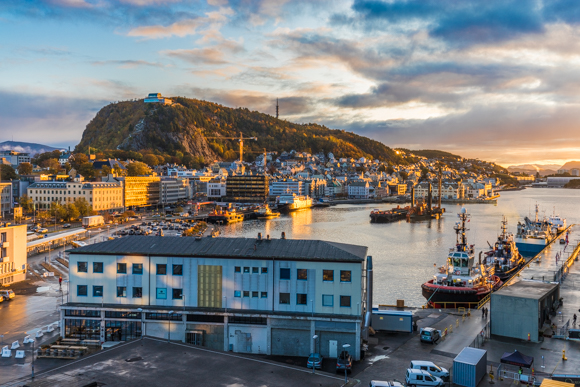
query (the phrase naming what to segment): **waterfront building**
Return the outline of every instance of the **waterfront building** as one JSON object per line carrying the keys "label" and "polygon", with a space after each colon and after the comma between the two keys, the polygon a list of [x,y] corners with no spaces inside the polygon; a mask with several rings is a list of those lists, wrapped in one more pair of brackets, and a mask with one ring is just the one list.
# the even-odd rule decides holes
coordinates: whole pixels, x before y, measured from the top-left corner
{"label": "waterfront building", "polygon": [[370,193],[371,189],[369,182],[363,181],[358,181],[356,182],[349,183],[348,188],[348,197],[352,199],[367,199],[371,197]]}
{"label": "waterfront building", "polygon": [[572,180],[580,179],[580,177],[547,177],[547,187],[552,188],[560,188]]}
{"label": "waterfront building", "polygon": [[160,200],[162,204],[169,204],[184,200],[190,200],[193,196],[193,191],[188,179],[167,177],[162,177],[160,183]]}
{"label": "waterfront building", "polygon": [[226,182],[226,196],[223,200],[227,202],[246,203],[265,203],[268,197],[269,177],[266,175],[237,175],[235,176],[228,176]]}
{"label": "waterfront building", "polygon": [[270,181],[269,186],[269,197],[275,197],[283,195],[290,195],[294,194],[298,196],[305,196],[309,195],[308,188],[306,184],[303,180],[291,179],[281,179],[283,180]]}
{"label": "waterfront building", "polygon": [[14,226],[6,226],[0,227],[0,287],[9,285],[21,281],[25,280],[27,264],[27,253],[26,251],[27,235],[26,225],[18,225]]}
{"label": "waterfront building", "polygon": [[[460,182],[443,182],[441,192],[442,190],[442,199],[461,199],[465,197],[465,186]],[[414,185],[415,191],[415,198],[420,198],[427,199],[429,190],[428,187],[429,183],[424,182]],[[435,182],[431,183],[432,187],[432,198],[439,198],[439,191],[438,184]]]}
{"label": "waterfront building", "polygon": [[0,211],[2,216],[6,216],[10,212],[13,207],[13,203],[12,182],[2,182],[0,185]]}
{"label": "waterfront building", "polygon": [[209,200],[214,199],[220,201],[221,199],[222,198],[226,196],[226,185],[225,181],[221,181],[216,179],[217,180],[211,180],[211,181],[207,183],[207,197]]}
{"label": "waterfront building", "polygon": [[108,211],[110,212],[123,209],[123,186],[118,182],[84,182],[77,179],[79,181],[38,181],[29,185],[27,189],[27,194],[32,200],[36,209],[50,209],[51,203],[56,202],[63,204],[73,203],[78,199],[83,198],[87,201],[94,211]]}
{"label": "waterfront building", "polygon": [[149,93],[147,98],[143,99],[145,103],[158,103],[170,105],[174,102],[171,99],[163,97],[160,93]]}
{"label": "waterfront building", "polygon": [[[367,251],[367,247],[314,240],[295,240],[263,238],[204,238],[146,237],[132,236],[70,250],[70,294],[68,302],[62,307],[61,316],[64,337],[105,341],[123,341],[146,335],[185,342],[219,350],[247,353],[289,356],[305,356],[314,351],[328,357],[335,357],[343,344],[350,344],[354,358],[359,360],[362,316],[366,307],[364,303],[365,276],[363,267]],[[315,333],[319,337],[315,344],[312,339]]]}

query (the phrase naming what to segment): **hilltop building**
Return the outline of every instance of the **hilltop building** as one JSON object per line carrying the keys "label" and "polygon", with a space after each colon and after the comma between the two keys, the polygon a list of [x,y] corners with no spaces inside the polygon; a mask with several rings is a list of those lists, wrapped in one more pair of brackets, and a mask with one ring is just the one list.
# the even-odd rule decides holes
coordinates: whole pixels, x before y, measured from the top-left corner
{"label": "hilltop building", "polygon": [[159,93],[149,93],[147,98],[143,99],[145,103],[159,103],[169,105],[170,105],[174,102],[172,100],[164,97]]}

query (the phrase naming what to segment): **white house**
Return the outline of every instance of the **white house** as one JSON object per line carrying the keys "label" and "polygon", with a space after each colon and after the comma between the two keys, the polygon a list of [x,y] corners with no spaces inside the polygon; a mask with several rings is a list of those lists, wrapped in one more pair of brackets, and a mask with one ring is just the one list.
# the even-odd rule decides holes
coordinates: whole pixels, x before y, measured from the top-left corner
{"label": "white house", "polygon": [[356,199],[366,199],[370,198],[370,186],[369,182],[363,181],[365,182],[355,182],[349,183],[348,188],[348,197]]}

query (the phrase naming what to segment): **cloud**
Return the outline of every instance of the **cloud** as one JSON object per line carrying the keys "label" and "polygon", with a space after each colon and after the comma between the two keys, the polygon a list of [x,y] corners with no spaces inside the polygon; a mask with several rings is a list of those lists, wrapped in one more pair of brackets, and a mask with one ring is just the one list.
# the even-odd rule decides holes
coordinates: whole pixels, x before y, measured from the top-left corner
{"label": "cloud", "polygon": [[182,60],[194,65],[222,65],[230,62],[236,62],[231,58],[236,54],[245,51],[242,45],[232,40],[223,40],[221,43],[210,47],[187,49],[165,50],[160,53],[164,55]]}
{"label": "cloud", "polygon": [[155,39],[173,37],[171,36],[183,37],[195,34],[201,23],[197,18],[192,20],[185,20],[174,23],[168,26],[155,25],[153,26],[143,26],[132,29],[127,33],[128,36],[137,37],[141,37],[149,39]]}
{"label": "cloud", "polygon": [[160,67],[164,67],[164,65],[160,63],[141,60],[106,60],[104,61],[93,61],[92,64],[101,66],[104,65],[110,65],[117,66],[124,69],[132,69],[141,66]]}

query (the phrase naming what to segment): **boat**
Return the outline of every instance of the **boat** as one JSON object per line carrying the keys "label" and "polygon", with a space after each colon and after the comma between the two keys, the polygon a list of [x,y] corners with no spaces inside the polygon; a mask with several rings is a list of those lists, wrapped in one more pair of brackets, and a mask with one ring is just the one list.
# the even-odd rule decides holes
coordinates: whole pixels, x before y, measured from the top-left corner
{"label": "boat", "polygon": [[551,225],[553,234],[557,234],[563,232],[566,228],[566,219],[562,218],[558,215],[554,214],[548,218],[548,223]]}
{"label": "boat", "polygon": [[244,215],[242,212],[238,212],[235,208],[227,209],[223,209],[220,207],[218,207],[208,214],[208,222],[217,223],[228,224],[238,222],[244,221]]}
{"label": "boat", "polygon": [[513,234],[507,232],[507,219],[504,217],[502,221],[501,233],[498,238],[491,250],[485,253],[485,257],[484,264],[497,276],[504,282],[515,274],[518,270],[520,268],[524,266],[526,262],[525,258],[521,255],[515,243]]}
{"label": "boat", "polygon": [[299,210],[303,209],[307,209],[312,207],[312,200],[309,196],[297,195],[295,193],[278,196],[276,200],[277,208],[279,212],[290,212]]}
{"label": "boat", "polygon": [[276,218],[280,216],[280,212],[273,212],[266,203],[265,205],[254,211],[256,214],[258,219],[271,219]]}
{"label": "boat", "polygon": [[407,214],[407,209],[402,209],[399,207],[384,211],[383,210],[377,209],[372,210],[370,214],[371,223],[386,223],[395,222],[406,218]]}
{"label": "boat", "polygon": [[524,218],[524,222],[518,222],[517,233],[515,239],[516,245],[521,254],[534,256],[543,250],[557,235],[553,233],[553,228],[547,220],[539,220],[539,207],[536,203],[536,208],[535,219],[531,220],[527,217]]}
{"label": "boat", "polygon": [[448,253],[446,265],[439,268],[438,272],[433,279],[422,284],[422,294],[427,300],[428,306],[436,308],[451,308],[475,306],[494,290],[500,287],[502,283],[499,277],[489,272],[487,267],[479,261],[479,265],[475,265],[474,245],[468,245],[466,235],[466,226],[469,216],[463,207],[459,215],[460,221],[455,224],[454,229],[456,233],[456,244]]}

